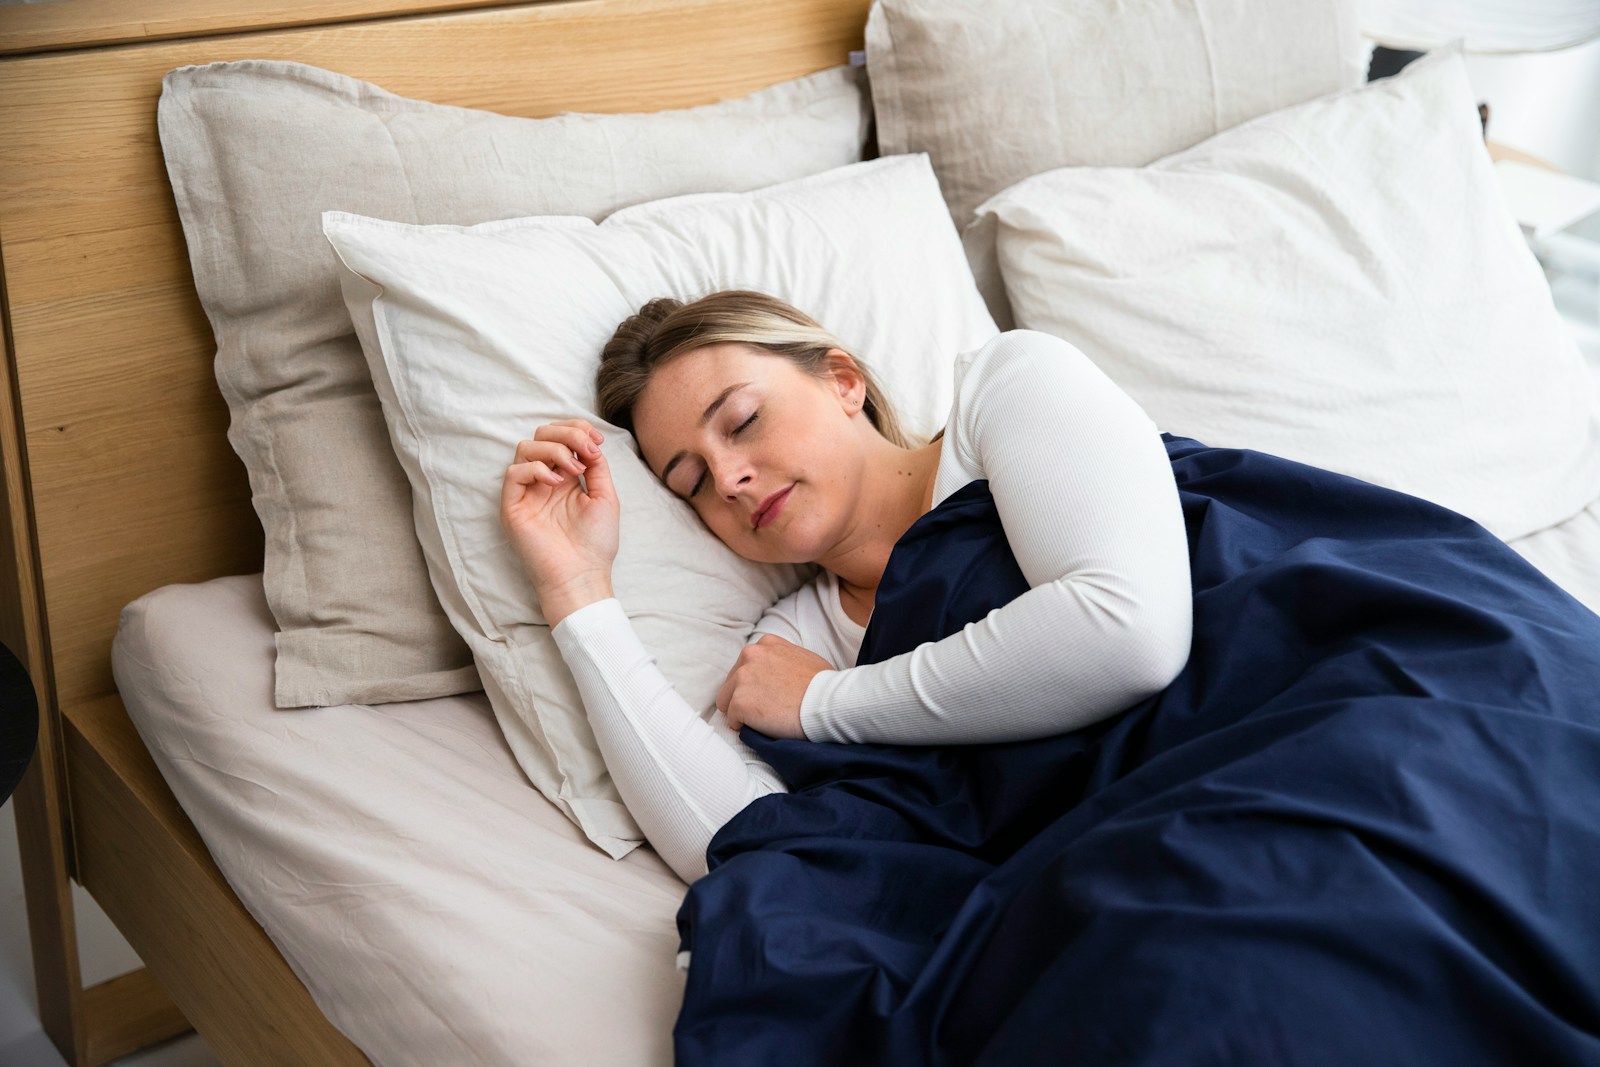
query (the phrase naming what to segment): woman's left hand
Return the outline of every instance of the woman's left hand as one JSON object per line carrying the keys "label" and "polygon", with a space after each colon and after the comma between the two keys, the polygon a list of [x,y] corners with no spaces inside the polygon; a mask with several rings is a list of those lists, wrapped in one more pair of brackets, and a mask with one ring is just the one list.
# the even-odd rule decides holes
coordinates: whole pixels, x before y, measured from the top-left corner
{"label": "woman's left hand", "polygon": [[811,651],[775,635],[768,634],[745,646],[716,696],[715,706],[725,714],[729,727],[736,731],[745,724],[773,738],[805,739],[800,720],[801,703],[809,683],[816,674],[832,669],[826,660]]}

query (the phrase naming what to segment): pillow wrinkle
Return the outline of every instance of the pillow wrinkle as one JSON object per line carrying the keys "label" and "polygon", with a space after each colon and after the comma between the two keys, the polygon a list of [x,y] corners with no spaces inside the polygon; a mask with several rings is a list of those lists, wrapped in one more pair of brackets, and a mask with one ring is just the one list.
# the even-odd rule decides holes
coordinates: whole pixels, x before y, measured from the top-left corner
{"label": "pillow wrinkle", "polygon": [[1214,30],[1209,20],[1210,8],[1197,0],[1192,0],[1192,7],[1200,45],[1207,64],[1207,78],[1206,87],[1211,105],[1211,129],[1207,133],[1215,133],[1224,128],[1221,103],[1221,91],[1216,50],[1213,41]]}
{"label": "pillow wrinkle", "polygon": [[[1385,292],[1398,292],[1411,312],[1403,317],[1407,331],[1418,340],[1433,364],[1432,373],[1450,382],[1450,391],[1457,411],[1469,410],[1469,389],[1459,368],[1442,351],[1434,321],[1410,271],[1404,269],[1405,251],[1396,247],[1396,231],[1373,214],[1378,208],[1330,171],[1318,153],[1300,137],[1277,125],[1257,122],[1255,129],[1296,152],[1301,167],[1322,176],[1324,183],[1298,183],[1302,200],[1320,208],[1323,218],[1350,219],[1355,223],[1342,232],[1371,255],[1362,277],[1371,277],[1374,266],[1383,272],[1377,280],[1390,282]],[[1483,441],[1477,434],[1466,434],[1456,446],[1470,456],[1469,467],[1481,467],[1487,458],[1483,452]],[[1294,175],[1293,168],[1283,168],[1285,175]],[[1418,355],[1408,346],[1408,355]]]}
{"label": "pillow wrinkle", "polygon": [[[244,60],[178,68],[165,77],[158,109],[159,132],[200,302],[217,340],[215,374],[230,415],[228,439],[249,473],[253,505],[265,534],[264,586],[277,627],[274,700],[280,707],[417,700],[477,689],[481,684],[469,650],[439,603],[416,533],[412,488],[399,463],[338,287],[339,269],[320,231],[321,211],[337,209],[418,222],[466,223],[545,212],[594,220],[618,208],[618,190],[637,203],[692,189],[723,191],[802,177],[861,159],[867,114],[860,80],[842,65],[712,105],[647,114],[522,118],[410,99],[332,71],[278,60]],[[752,123],[771,129],[766,151],[743,153]],[[683,167],[665,168],[661,162],[688,143],[698,150]]]}
{"label": "pillow wrinkle", "polygon": [[411,209],[406,221],[419,222],[423,217],[422,206],[416,193],[416,184],[406,154],[402,151],[390,122],[380,118],[379,124],[384,134],[399,176],[404,184],[403,195],[410,204]]}

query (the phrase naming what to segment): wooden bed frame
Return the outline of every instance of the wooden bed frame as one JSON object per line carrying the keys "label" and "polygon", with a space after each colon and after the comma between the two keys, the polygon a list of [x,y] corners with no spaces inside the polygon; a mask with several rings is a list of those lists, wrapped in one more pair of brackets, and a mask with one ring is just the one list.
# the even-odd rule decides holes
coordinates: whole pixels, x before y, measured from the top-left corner
{"label": "wooden bed frame", "polygon": [[[565,111],[646,111],[712,102],[835,65],[861,46],[869,0],[596,0],[511,4],[463,0],[168,0],[158,5],[109,0],[0,6],[0,293],[5,369],[0,384],[0,638],[24,660],[39,692],[42,723],[36,760],[14,796],[42,1025],[70,1064],[99,1064],[194,1026],[226,1063],[366,1063],[365,1056],[325,1019],[303,985],[230,889],[133,729],[113,683],[109,653],[122,605],[161,585],[261,571],[264,546],[244,469],[226,439],[228,412],[213,379],[214,338],[199,303],[157,136],[156,107],[162,75],[180,65],[256,57],[299,60],[372,81],[402,95],[530,117]],[[85,989],[80,979],[69,878],[84,885],[144,960],[146,968]]]}

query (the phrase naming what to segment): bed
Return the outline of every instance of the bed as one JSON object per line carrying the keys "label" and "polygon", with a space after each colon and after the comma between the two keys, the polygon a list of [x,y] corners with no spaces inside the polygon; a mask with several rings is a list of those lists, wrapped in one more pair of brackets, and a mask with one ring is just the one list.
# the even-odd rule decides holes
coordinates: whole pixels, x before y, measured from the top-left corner
{"label": "bed", "polygon": [[[0,380],[4,478],[0,637],[23,657],[41,697],[39,757],[15,796],[43,1026],[70,1063],[98,1064],[193,1027],[227,1063],[667,1062],[684,980],[672,923],[685,887],[650,849],[617,845],[532,788],[483,691],[365,703],[330,699],[287,711],[274,698],[274,619],[263,589],[264,538],[212,365],[218,343],[200,299],[154,115],[164,76],[177,67],[246,59],[289,60],[335,71],[414,99],[532,118],[566,112],[653,112],[711,104],[843,65],[867,43],[867,0],[588,0],[526,4],[365,2],[174,6],[162,21],[132,20],[111,0],[63,0],[0,14],[0,228],[7,374]],[[1519,328],[1529,335],[1529,374],[1563,395],[1562,418],[1498,428],[1484,479],[1446,486],[1582,603],[1600,607],[1600,485],[1593,470],[1600,376],[1550,338],[1527,249],[1483,265],[1484,283],[1534,293]],[[1015,271],[1050,243],[1025,243],[1024,203],[989,200],[1000,264],[968,248],[994,323],[1047,329],[1058,296],[1031,296]],[[147,969],[86,989],[79,980],[70,881],[85,886],[139,953]],[[1394,440],[1352,441],[1343,428],[1287,419],[1259,448],[1322,437],[1352,452],[1351,472],[1382,477],[1394,464]],[[1086,350],[1131,327],[1108,315],[1073,327]],[[1420,448],[1401,474],[1422,478],[1451,459]],[[1220,106],[1206,121],[1226,127],[1266,108],[1259,99],[1229,119]],[[1102,198],[1105,190],[1050,186],[1049,198]],[[137,672],[113,679],[113,638]],[[1504,499],[1538,480],[1539,508]],[[1512,404],[1504,376],[1475,385]],[[1148,380],[1196,390],[1169,366]],[[274,859],[292,847],[313,858],[284,869]],[[1226,436],[1236,424],[1221,417],[1197,431]],[[1075,297],[1099,300],[1089,269]],[[1403,391],[1386,378],[1361,399]],[[1403,419],[1385,425],[1420,440]],[[1515,398],[1535,410],[1544,394]]]}

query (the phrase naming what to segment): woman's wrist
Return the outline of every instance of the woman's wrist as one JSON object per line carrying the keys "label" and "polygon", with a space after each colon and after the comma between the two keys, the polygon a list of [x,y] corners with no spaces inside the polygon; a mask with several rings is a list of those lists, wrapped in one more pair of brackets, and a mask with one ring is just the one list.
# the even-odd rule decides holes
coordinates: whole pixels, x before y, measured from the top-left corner
{"label": "woman's wrist", "polygon": [[593,575],[581,575],[558,585],[539,590],[539,600],[547,625],[553,628],[568,615],[588,605],[614,596],[609,573]]}

